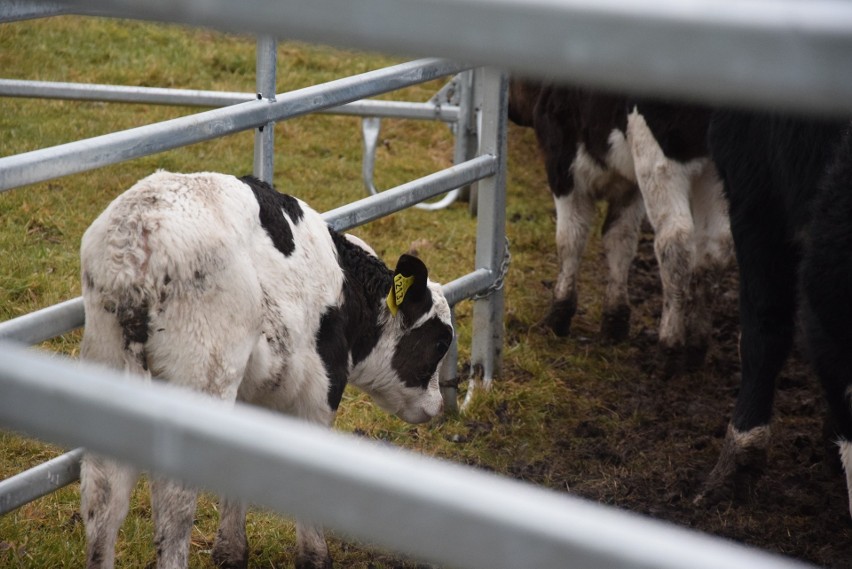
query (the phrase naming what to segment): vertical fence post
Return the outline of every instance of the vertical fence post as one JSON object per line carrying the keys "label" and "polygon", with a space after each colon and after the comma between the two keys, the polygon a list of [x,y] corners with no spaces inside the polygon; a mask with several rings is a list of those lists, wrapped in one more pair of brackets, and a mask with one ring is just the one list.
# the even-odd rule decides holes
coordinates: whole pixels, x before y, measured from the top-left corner
{"label": "vertical fence post", "polygon": [[[473,69],[460,73],[457,77],[457,81],[459,93],[459,115],[455,127],[454,163],[458,164],[475,157],[478,151],[477,142],[477,130],[473,83]],[[476,214],[476,182],[460,189],[460,198],[469,202],[469,210],[472,216]]]}
{"label": "vertical fence post", "polygon": [[[275,101],[276,89],[277,41],[272,36],[261,36],[257,38],[256,59],[256,86],[258,98],[266,100],[270,102]],[[254,175],[260,179],[269,183],[273,181],[274,123],[271,122],[255,130],[254,164],[253,169]]]}
{"label": "vertical fence post", "polygon": [[[508,77],[496,68],[486,67],[476,69],[474,76],[475,98],[478,110],[479,155],[490,154],[498,159],[497,174],[478,181],[477,196],[477,239],[475,259],[476,269],[487,268],[502,282],[502,271],[508,253],[505,235],[506,143],[508,91]],[[494,377],[500,373],[502,354],[504,298],[502,286],[496,286],[474,299],[473,314],[473,333],[471,349],[471,377],[463,406],[468,406],[476,389],[488,389]]]}
{"label": "vertical fence post", "polygon": [[[439,371],[439,380],[440,388],[444,404],[444,413],[450,415],[454,415],[459,412],[458,399],[458,339],[456,336],[453,341],[449,350],[441,364]],[[454,329],[457,330],[457,324],[454,305],[451,308],[452,324]]]}

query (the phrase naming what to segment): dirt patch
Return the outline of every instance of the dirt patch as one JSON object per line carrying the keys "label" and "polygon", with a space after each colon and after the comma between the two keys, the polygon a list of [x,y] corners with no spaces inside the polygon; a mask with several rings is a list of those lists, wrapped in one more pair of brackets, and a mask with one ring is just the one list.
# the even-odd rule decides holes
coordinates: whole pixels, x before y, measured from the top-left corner
{"label": "dirt patch", "polygon": [[[559,471],[558,467],[539,464],[514,465],[511,474],[517,478],[564,488],[592,500],[620,507],[827,567],[852,568],[852,525],[847,507],[846,489],[836,450],[824,425],[826,410],[819,385],[802,359],[795,354],[778,379],[772,442],[764,475],[733,498],[711,506],[695,507],[692,501],[717,459],[739,385],[737,297],[737,276],[734,268],[717,287],[714,336],[705,368],[700,372],[666,381],[655,371],[656,330],[652,325],[632,326],[628,359],[641,371],[634,380],[601,385],[573,386],[578,390],[606,390],[604,396],[613,415],[636,418],[627,424],[586,417],[556,445],[581,457],[587,466],[583,473]],[[659,316],[660,288],[651,235],[644,235],[632,269],[631,284],[634,321],[657,322]]]}

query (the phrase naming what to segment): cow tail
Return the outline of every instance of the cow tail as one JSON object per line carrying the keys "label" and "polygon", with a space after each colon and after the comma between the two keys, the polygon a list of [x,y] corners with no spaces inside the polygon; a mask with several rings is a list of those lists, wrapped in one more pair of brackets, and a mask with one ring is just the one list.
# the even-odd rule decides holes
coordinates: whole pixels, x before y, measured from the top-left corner
{"label": "cow tail", "polygon": [[150,263],[151,257],[151,248],[149,242],[149,231],[136,216],[130,215],[113,228],[107,239],[106,265],[113,298],[115,302],[116,316],[123,335],[123,357],[125,371],[150,378],[148,359],[145,347],[149,337],[151,295],[153,286]]}

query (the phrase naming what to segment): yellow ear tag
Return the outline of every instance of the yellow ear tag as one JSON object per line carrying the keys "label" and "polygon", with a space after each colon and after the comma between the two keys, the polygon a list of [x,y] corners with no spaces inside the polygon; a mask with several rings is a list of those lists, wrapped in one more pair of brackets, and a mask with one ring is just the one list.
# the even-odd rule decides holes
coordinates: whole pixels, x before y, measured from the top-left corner
{"label": "yellow ear tag", "polygon": [[415,280],[413,276],[406,277],[401,274],[395,274],[394,279],[393,286],[389,292],[387,298],[387,304],[390,311],[393,316],[396,316],[399,306],[401,305],[408,290],[411,287]]}

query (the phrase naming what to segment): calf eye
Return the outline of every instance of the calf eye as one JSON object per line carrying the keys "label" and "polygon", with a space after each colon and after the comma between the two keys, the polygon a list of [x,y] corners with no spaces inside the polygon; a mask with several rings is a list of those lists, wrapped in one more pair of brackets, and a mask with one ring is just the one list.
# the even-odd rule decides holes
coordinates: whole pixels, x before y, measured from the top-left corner
{"label": "calf eye", "polygon": [[443,354],[447,352],[451,344],[452,343],[444,340],[436,342],[435,346],[437,353]]}

